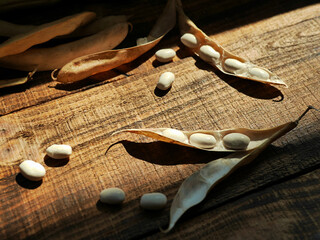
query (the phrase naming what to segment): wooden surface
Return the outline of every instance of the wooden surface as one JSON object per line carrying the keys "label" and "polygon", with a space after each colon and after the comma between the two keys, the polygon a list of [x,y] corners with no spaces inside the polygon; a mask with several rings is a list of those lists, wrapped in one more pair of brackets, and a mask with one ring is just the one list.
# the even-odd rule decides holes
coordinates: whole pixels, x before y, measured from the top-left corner
{"label": "wooden surface", "polygon": [[[224,75],[188,52],[179,42],[179,31],[175,29],[154,49],[132,63],[119,67],[118,71],[103,73],[75,84],[61,85],[51,81],[49,72],[37,73],[32,81],[22,86],[0,90],[0,239],[320,239],[320,132],[320,114],[314,111],[307,114],[298,127],[272,144],[252,163],[238,170],[220,184],[210,193],[205,201],[189,211],[169,234],[159,232],[159,226],[165,227],[168,222],[170,203],[183,180],[206,163],[223,155],[157,142],[142,136],[123,134],[110,137],[111,133],[123,128],[168,127],[186,130],[209,129],[222,129],[235,127],[264,128],[276,126],[296,119],[310,104],[320,109],[320,4],[315,1],[214,1],[204,0],[198,1],[184,0],[185,12],[199,27],[229,50],[276,73],[287,83],[288,88],[272,87]],[[29,23],[35,22],[40,23],[71,13],[87,9],[97,10],[99,14],[133,14],[131,21],[135,29],[121,46],[132,45],[135,38],[145,36],[164,6],[165,1],[122,1],[92,2],[88,5],[71,2],[71,7],[55,6],[50,16],[44,9],[30,10],[16,18],[9,13],[3,15],[5,20]],[[43,164],[48,171],[42,183],[30,183],[19,174],[18,164],[25,159],[32,159]],[[164,192],[168,197],[169,203],[165,209],[159,212],[147,212],[139,208],[139,200],[142,194],[154,191]],[[100,190],[108,187],[121,187],[126,193],[126,200],[121,207],[109,207],[98,202]],[[53,143],[71,144],[74,151],[69,161],[55,162],[45,156],[45,149]],[[172,90],[163,95],[154,89],[158,78],[163,71],[172,71],[177,75]],[[172,63],[157,65],[153,52],[162,47],[174,47],[178,55]],[[106,147],[118,141],[109,151],[105,156]],[[8,75],[7,71],[1,70],[2,76]],[[33,15],[32,11],[44,13]]]}

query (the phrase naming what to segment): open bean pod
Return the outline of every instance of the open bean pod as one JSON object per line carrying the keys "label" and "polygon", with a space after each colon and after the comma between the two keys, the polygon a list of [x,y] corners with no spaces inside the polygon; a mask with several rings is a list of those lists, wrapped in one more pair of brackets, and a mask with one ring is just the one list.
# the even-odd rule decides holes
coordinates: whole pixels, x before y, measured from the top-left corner
{"label": "open bean pod", "polygon": [[164,230],[160,229],[164,232],[169,232],[175,225],[178,220],[187,210],[203,201],[208,193],[214,186],[241,166],[249,163],[253,160],[270,144],[296,127],[301,119],[310,109],[314,109],[313,107],[309,106],[307,110],[295,121],[282,125],[265,141],[255,149],[245,152],[239,152],[233,153],[227,156],[210,162],[203,167],[198,171],[194,173],[186,179],[183,182],[173,200],[170,210],[170,219],[168,228]]}
{"label": "open bean pod", "polygon": [[166,128],[142,129],[127,129],[116,132],[114,134],[121,132],[126,132],[140,134],[160,141],[209,151],[225,152],[246,151],[250,151],[257,148],[269,140],[271,136],[292,123],[287,123],[273,128],[257,130],[242,128],[238,128],[222,130],[215,130],[180,131],[176,129]]}
{"label": "open bean pod", "polygon": [[208,36],[193,23],[185,14],[182,8],[181,0],[177,0],[177,7],[179,23],[179,27],[182,35],[181,40],[183,44],[192,50],[195,54],[208,63],[213,66],[217,68],[222,72],[226,74],[267,84],[271,84],[282,85],[287,86],[280,78],[270,71],[262,67],[256,65],[240,57],[233,54],[225,49]]}

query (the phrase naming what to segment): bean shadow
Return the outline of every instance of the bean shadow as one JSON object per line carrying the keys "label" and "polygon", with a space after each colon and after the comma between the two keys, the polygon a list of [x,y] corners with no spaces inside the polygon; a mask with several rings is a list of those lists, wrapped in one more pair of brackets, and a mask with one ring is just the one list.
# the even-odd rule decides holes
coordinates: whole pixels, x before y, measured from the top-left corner
{"label": "bean shadow", "polygon": [[159,97],[163,97],[164,96],[170,91],[172,87],[168,88],[170,89],[164,90],[160,90],[160,89],[156,87],[154,90],[154,94]]}
{"label": "bean shadow", "polygon": [[35,189],[41,186],[41,185],[43,181],[44,180],[36,181],[31,181],[27,179],[20,173],[18,173],[15,180],[16,180],[17,184],[24,188],[29,189]]}
{"label": "bean shadow", "polygon": [[50,157],[47,155],[45,155],[44,160],[44,162],[47,166],[56,168],[58,167],[62,167],[68,164],[69,160],[70,160],[69,158],[61,159],[54,159]]}
{"label": "bean shadow", "polygon": [[200,69],[213,72],[215,74],[221,79],[229,85],[238,91],[248,96],[259,99],[272,99],[278,102],[283,101],[284,97],[283,93],[275,87],[270,85],[237,77],[225,74],[220,71],[212,66],[201,60],[197,57],[194,57],[196,61],[195,65]]}
{"label": "bean shadow", "polygon": [[110,214],[115,214],[122,210],[123,209],[123,205],[122,204],[114,205],[102,203],[99,199],[96,204],[96,208],[98,211]]}
{"label": "bean shadow", "polygon": [[160,165],[167,165],[188,164],[192,164],[207,163],[212,160],[221,158],[231,153],[225,153],[205,151],[201,150],[163,142],[157,141],[156,142],[140,143],[124,140],[116,143],[110,146],[107,151],[106,154],[111,147],[119,143],[123,145],[129,155],[141,160]]}

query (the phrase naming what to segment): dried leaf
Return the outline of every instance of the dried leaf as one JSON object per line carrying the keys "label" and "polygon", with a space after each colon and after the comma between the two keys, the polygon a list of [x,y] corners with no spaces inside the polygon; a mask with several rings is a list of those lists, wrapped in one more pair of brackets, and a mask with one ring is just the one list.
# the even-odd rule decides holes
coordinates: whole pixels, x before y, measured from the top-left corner
{"label": "dried leaf", "polygon": [[[182,8],[181,0],[177,0],[177,7],[179,23],[179,27],[182,35],[188,33],[193,34],[196,38],[198,42],[195,47],[191,48],[194,53],[208,63],[213,66],[217,68],[222,72],[226,74],[267,84],[271,84],[282,85],[287,86],[280,78],[273,73],[267,69],[258,66],[240,57],[233,54],[225,49],[208,36],[195,25],[185,14]],[[212,55],[208,54],[208,48],[210,48],[211,54]],[[204,46],[208,46],[207,49],[200,48]],[[217,58],[211,57],[216,54]]]}
{"label": "dried leaf", "polygon": [[176,16],[175,4],[175,0],[169,0],[162,14],[159,18],[151,31],[146,39],[146,43],[138,46],[116,50],[105,51],[92,54],[80,57],[68,63],[62,67],[57,76],[56,80],[63,83],[69,83],[81,80],[98,73],[110,70],[119,66],[123,64],[128,63],[134,60],[152,48],[162,39],[164,35],[168,32],[175,26]]}
{"label": "dried leaf", "polygon": [[250,162],[254,159],[271,143],[296,127],[303,116],[311,109],[316,109],[310,106],[308,108],[296,121],[285,124],[270,136],[267,141],[266,141],[257,148],[247,152],[241,152],[233,153],[228,156],[212,161],[186,179],[184,181],[180,187],[172,203],[170,211],[170,220],[168,228],[162,232],[169,232],[174,226],[178,220],[187,210],[201,202],[206,196],[209,191],[219,182],[229,175],[239,167]]}
{"label": "dried leaf", "polygon": [[[254,149],[258,147],[267,142],[270,137],[281,129],[285,127],[291,123],[287,123],[273,128],[256,130],[243,128],[238,128],[222,130],[206,130],[186,131],[182,131],[174,129],[168,128],[139,129],[126,129],[113,133],[113,135],[118,133],[125,132],[133,133],[143,135],[161,141],[174,144],[195,148],[204,150],[209,151],[224,152],[249,151]],[[244,149],[231,149],[225,146],[223,142],[223,137],[231,133],[240,133],[245,135],[249,137],[250,139],[249,145]],[[191,136],[197,133],[199,133],[215,137],[216,142],[215,145],[211,147],[203,147],[196,145],[192,143]],[[176,138],[172,138],[172,134],[167,134],[168,131],[178,133],[181,139]]]}
{"label": "dried leaf", "polygon": [[[73,32],[77,28],[87,23],[95,18],[96,14],[93,12],[84,12],[82,13],[62,18],[53,22],[44,24],[34,28],[29,32],[24,33],[14,36],[10,38],[6,41],[0,44],[0,57],[17,54],[23,52],[33,46],[37,44],[44,43],[57,36],[64,35]],[[4,27],[8,25],[1,21]]]}

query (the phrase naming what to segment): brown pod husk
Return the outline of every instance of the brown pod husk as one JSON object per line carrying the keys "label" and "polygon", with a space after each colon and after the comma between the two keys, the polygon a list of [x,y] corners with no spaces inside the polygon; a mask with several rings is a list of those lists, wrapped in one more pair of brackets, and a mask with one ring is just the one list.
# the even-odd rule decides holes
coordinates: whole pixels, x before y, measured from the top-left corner
{"label": "brown pod husk", "polygon": [[[188,33],[193,34],[196,38],[198,42],[197,46],[191,49],[195,54],[211,65],[215,67],[224,73],[230,75],[263,83],[267,84],[271,84],[287,86],[279,77],[267,69],[258,66],[240,57],[233,54],[225,49],[208,36],[193,23],[185,14],[182,8],[181,0],[177,0],[177,7],[179,23],[179,27],[182,35]],[[220,57],[216,58],[208,57],[208,55],[204,55],[200,50],[201,46],[202,47],[206,45],[209,46],[215,51],[219,53]],[[226,59],[231,59],[240,62],[241,68],[236,70],[234,69],[230,70],[226,65]]]}
{"label": "brown pod husk", "polygon": [[[71,33],[77,28],[93,20],[97,15],[93,12],[84,12],[78,14],[62,18],[53,22],[47,23],[33,28],[28,32],[17,35],[10,38],[6,41],[0,44],[0,58],[5,56],[17,54],[23,52],[33,46],[42,43],[46,42],[55,37]],[[2,22],[3,25],[9,27],[5,22]]]}
{"label": "brown pod husk", "polygon": [[162,14],[159,18],[151,31],[146,39],[147,42],[141,45],[117,50],[112,50],[100,52],[80,57],[68,63],[61,68],[55,80],[62,83],[70,83],[75,82],[81,80],[98,73],[110,70],[119,66],[123,64],[128,63],[134,60],[143,54],[151,49],[161,40],[164,35],[172,29],[175,25],[176,19],[175,0],[168,0],[167,4]]}
{"label": "brown pod husk", "polygon": [[128,23],[125,21],[112,25],[93,35],[71,42],[59,45],[49,48],[39,48],[31,49],[19,54],[7,56],[0,59],[0,65],[9,68],[26,71],[29,71],[36,68],[40,71],[52,70],[61,67],[70,61],[84,55],[102,51],[108,49],[112,49],[122,42],[127,35],[128,31]]}

